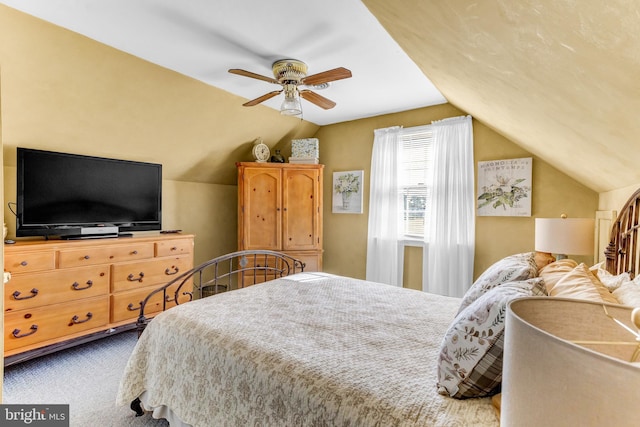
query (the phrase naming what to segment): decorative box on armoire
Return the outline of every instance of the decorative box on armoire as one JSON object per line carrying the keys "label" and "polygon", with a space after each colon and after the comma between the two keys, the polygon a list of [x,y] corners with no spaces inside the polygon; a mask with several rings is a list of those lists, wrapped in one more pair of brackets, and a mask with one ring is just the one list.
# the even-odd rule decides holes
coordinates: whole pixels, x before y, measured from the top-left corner
{"label": "decorative box on armoire", "polygon": [[305,271],[322,271],[322,185],[324,164],[302,164],[241,162],[236,164],[238,171],[238,250],[255,249],[265,249],[283,252],[305,263]]}

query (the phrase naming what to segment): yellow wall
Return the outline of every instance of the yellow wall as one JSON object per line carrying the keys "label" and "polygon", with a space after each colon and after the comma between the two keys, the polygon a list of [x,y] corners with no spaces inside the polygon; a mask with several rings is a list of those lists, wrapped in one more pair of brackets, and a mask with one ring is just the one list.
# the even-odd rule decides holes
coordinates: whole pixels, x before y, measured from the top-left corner
{"label": "yellow wall", "polygon": [[[374,129],[398,125],[406,127],[427,124],[434,120],[466,114],[448,104],[322,127],[316,135],[320,141],[320,161],[325,164],[325,193],[324,222],[325,252],[324,265],[326,271],[361,278],[365,278],[366,266],[366,246],[370,163]],[[593,217],[598,205],[598,195],[482,124],[474,119],[474,162],[501,159],[533,157],[533,176],[532,217],[476,217],[476,249],[474,275],[476,277],[496,260],[514,253],[532,251],[534,243],[534,217],[558,217],[564,212],[570,217]],[[332,176],[333,172],[345,170],[364,170],[365,179],[364,192],[364,215],[331,214]],[[417,248],[410,248],[405,253],[405,287],[420,288],[415,282],[421,278],[422,258]],[[579,261],[591,262],[592,257],[575,257]]]}

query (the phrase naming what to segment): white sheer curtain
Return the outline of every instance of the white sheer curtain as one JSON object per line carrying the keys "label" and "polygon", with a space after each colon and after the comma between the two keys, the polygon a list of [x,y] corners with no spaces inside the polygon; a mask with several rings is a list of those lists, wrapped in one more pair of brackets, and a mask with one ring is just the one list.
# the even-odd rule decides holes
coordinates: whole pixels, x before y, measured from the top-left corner
{"label": "white sheer curtain", "polygon": [[400,126],[375,130],[371,165],[368,233],[367,246],[366,279],[402,287],[402,268],[398,260],[399,215],[398,180],[398,161],[402,128]]}
{"label": "white sheer curtain", "polygon": [[462,297],[472,282],[475,239],[475,211],[473,143],[472,120],[470,116],[447,119],[432,123],[433,139],[433,184],[429,217],[429,227],[426,244],[428,248],[426,271],[426,278],[423,282],[423,291],[451,296]]}

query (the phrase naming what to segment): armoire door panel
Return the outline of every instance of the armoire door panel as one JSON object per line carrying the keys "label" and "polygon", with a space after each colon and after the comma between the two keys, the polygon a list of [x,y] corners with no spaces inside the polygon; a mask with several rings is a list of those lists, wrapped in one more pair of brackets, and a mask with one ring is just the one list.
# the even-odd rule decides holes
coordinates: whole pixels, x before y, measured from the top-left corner
{"label": "armoire door panel", "polygon": [[283,177],[283,250],[306,250],[315,249],[319,247],[318,224],[318,212],[319,208],[318,191],[319,184],[318,180],[319,170],[284,170]]}
{"label": "armoire door panel", "polygon": [[272,169],[258,169],[246,168],[245,173],[245,182],[246,190],[244,194],[243,206],[244,212],[244,243],[245,249],[263,249],[280,250],[282,246],[281,212],[282,196],[280,183],[281,175],[280,170]]}

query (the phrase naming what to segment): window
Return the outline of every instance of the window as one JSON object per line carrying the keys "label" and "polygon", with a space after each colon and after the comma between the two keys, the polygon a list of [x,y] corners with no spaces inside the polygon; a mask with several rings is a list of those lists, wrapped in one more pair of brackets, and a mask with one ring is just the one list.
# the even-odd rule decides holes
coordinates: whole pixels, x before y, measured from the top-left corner
{"label": "window", "polygon": [[400,160],[399,193],[401,200],[403,229],[401,231],[407,239],[423,239],[428,228],[428,213],[431,197],[431,187],[432,149],[433,141],[431,124],[409,128],[403,128],[402,133],[402,141],[400,153]]}

